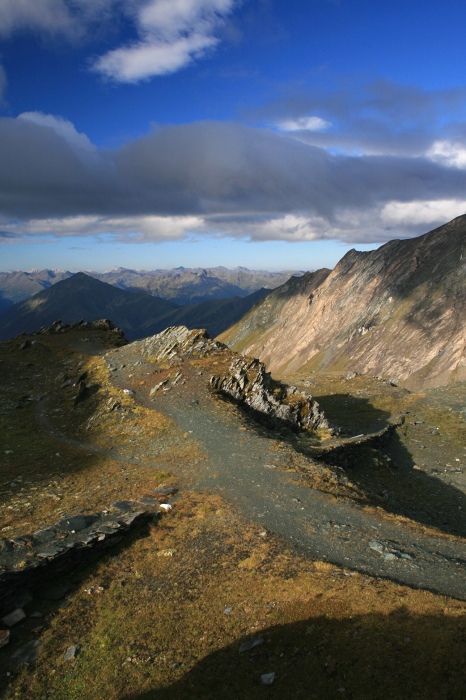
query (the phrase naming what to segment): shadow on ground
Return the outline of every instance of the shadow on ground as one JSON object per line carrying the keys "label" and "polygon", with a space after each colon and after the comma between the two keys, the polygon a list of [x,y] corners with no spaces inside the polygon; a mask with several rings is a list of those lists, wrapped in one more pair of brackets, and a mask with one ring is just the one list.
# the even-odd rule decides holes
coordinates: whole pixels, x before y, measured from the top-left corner
{"label": "shadow on ground", "polygon": [[[466,659],[459,651],[466,641],[466,622],[461,616],[447,619],[440,613],[421,617],[411,616],[401,604],[396,611],[388,615],[376,613],[339,620],[319,615],[297,623],[271,627],[262,633],[263,642],[249,651],[239,652],[243,638],[204,658],[175,683],[139,694],[126,694],[122,700],[196,699],[303,698],[335,699],[339,697],[357,700],[392,700],[459,699],[465,696]],[[273,684],[267,687],[261,684],[261,675],[276,673]]]}
{"label": "shadow on ground", "polygon": [[[393,417],[389,412],[375,407],[368,399],[355,397],[349,393],[314,397],[329,419],[342,427],[341,434],[325,442],[311,438],[297,438],[293,432],[286,429],[280,432],[269,431],[251,420],[247,423],[263,436],[285,441],[303,455],[330,465],[342,467],[347,477],[364,495],[364,504],[382,508],[389,513],[411,519],[425,526],[433,527],[449,534],[466,537],[466,525],[464,514],[466,510],[466,496],[463,492],[418,468],[411,453],[401,439],[396,427],[383,436],[370,438],[371,434],[381,431],[392,423]],[[347,442],[349,438],[359,435],[369,436],[367,442]],[[324,445],[328,450],[323,452]]]}

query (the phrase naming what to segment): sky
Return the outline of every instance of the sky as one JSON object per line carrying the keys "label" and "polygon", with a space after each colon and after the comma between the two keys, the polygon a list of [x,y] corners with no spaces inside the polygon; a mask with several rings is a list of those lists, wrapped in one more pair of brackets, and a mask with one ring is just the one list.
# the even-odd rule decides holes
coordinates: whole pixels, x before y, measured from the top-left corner
{"label": "sky", "polygon": [[392,239],[418,236],[466,212],[466,5],[464,0],[107,0],[0,0],[0,270],[30,269],[107,270],[118,266],[139,269],[228,266],[275,270],[308,270],[334,266],[349,249],[371,250]]}

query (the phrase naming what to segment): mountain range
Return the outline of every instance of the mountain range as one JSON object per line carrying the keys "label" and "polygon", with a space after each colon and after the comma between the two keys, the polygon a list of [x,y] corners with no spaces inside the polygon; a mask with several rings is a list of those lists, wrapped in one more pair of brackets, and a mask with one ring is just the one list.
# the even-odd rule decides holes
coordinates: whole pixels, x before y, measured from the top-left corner
{"label": "mountain range", "polygon": [[[349,372],[384,377],[414,390],[466,379],[466,216],[461,216],[447,224],[416,238],[392,241],[371,252],[349,251],[333,270],[324,269],[292,277],[273,291],[262,289],[248,295],[224,299],[209,299],[196,304],[184,305],[154,295],[161,278],[167,280],[166,295],[185,300],[235,291],[248,278],[251,285],[267,277],[267,273],[254,273],[242,268],[235,271],[178,269],[158,275],[121,269],[103,275],[112,285],[86,274],[56,273],[12,273],[10,289],[30,291],[34,283],[46,285],[45,289],[0,314],[0,339],[49,326],[60,318],[64,323],[106,317],[123,329],[129,340],[150,336],[170,326],[185,325],[189,328],[203,328],[236,351],[259,358],[276,376],[305,375],[316,371]],[[137,286],[151,287],[151,295]]]}
{"label": "mountain range", "polygon": [[[179,305],[191,305],[214,299],[223,299],[235,297],[245,297],[263,288],[272,289],[284,283],[292,275],[301,275],[301,272],[291,271],[271,272],[259,270],[251,270],[243,267],[228,269],[224,267],[208,268],[188,268],[180,267],[170,270],[160,269],[149,271],[120,268],[106,272],[87,272],[88,275],[126,291],[142,291],[164,299],[170,300]],[[24,300],[64,279],[71,277],[74,273],[67,271],[55,271],[46,269],[39,271],[30,271],[0,272],[0,312],[16,303]]]}
{"label": "mountain range", "polygon": [[5,339],[26,332],[33,332],[42,327],[47,327],[59,319],[64,323],[72,323],[81,319],[89,321],[98,318],[109,318],[122,329],[129,340],[150,336],[172,325],[186,325],[191,328],[200,326],[207,328],[210,334],[215,336],[238,320],[259,300],[268,293],[268,290],[259,290],[248,296],[208,301],[189,306],[181,306],[173,302],[149,294],[143,291],[126,291],[81,272],[70,276],[46,288],[29,298],[10,307],[0,315],[0,339]]}
{"label": "mountain range", "polygon": [[466,379],[466,216],[461,216],[447,224],[417,238],[391,241],[372,252],[349,251],[332,271],[320,270],[289,281],[272,292],[231,328],[220,335],[220,339],[236,351],[257,357],[266,363],[268,369],[279,376],[317,371],[347,371],[387,377],[408,387],[421,388]]}

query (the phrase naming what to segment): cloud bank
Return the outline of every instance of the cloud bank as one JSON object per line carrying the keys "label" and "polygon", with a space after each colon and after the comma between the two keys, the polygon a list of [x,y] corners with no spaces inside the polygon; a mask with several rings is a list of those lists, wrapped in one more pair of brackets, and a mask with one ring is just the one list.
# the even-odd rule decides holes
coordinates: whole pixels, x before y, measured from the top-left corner
{"label": "cloud bank", "polygon": [[234,123],[208,121],[153,129],[150,133],[115,150],[98,149],[66,119],[38,113],[25,113],[14,119],[0,119],[0,225],[5,243],[23,236],[112,235],[123,241],[161,241],[196,235],[230,236],[256,240],[299,241],[336,238],[346,243],[370,243],[419,234],[466,211],[466,162],[460,154],[466,152],[466,140],[456,128],[456,141],[426,136],[423,155],[400,155],[396,152],[349,154],[306,142],[294,131],[285,134],[269,129],[248,127]]}

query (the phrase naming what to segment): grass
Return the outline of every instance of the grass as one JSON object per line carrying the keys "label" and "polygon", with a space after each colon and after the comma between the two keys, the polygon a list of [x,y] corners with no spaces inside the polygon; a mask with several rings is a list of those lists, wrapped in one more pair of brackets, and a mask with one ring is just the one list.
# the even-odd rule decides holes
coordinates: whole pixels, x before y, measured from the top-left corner
{"label": "grass", "polygon": [[[18,363],[18,340],[0,344],[0,385],[6,388],[6,399],[0,413],[2,467],[0,489],[1,520],[0,535],[6,537],[32,532],[44,525],[53,523],[64,513],[84,512],[92,513],[103,509],[116,500],[139,497],[158,484],[167,472],[166,465],[152,456],[157,447],[161,450],[168,439],[174,442],[171,459],[183,459],[187,449],[182,438],[166,417],[136,405],[133,399],[110,385],[102,358],[70,349],[70,336],[44,336],[37,346],[23,352],[25,360]],[[81,403],[74,405],[76,390],[73,386],[61,388],[64,373],[74,379],[86,370],[86,382],[92,386],[99,386],[99,390]],[[144,461],[133,459],[134,441],[143,439],[151,446]],[[118,401],[119,408],[111,411],[109,406]],[[63,361],[69,367],[64,372]],[[26,395],[32,400],[21,400]]]}
{"label": "grass", "polygon": [[[275,538],[244,521],[217,496],[185,493],[171,514],[128,547],[121,547],[76,582],[67,607],[49,610],[41,636],[44,643],[40,658],[32,671],[25,668],[18,673],[4,697],[52,698],[63,700],[82,700],[165,697],[182,698],[252,698],[266,693],[272,697],[313,697],[334,698],[342,687],[349,698],[461,698],[466,668],[464,656],[451,654],[466,640],[465,604],[299,557]],[[250,652],[239,654],[240,642],[262,635],[264,643]],[[81,645],[76,662],[63,661],[64,652],[72,643]],[[260,675],[272,671],[278,676],[272,688],[261,688]],[[96,585],[102,587],[102,593],[88,594]]]}
{"label": "grass", "polygon": [[[460,651],[466,640],[466,603],[304,558],[286,544],[245,519],[216,493],[198,493],[181,490],[172,511],[144,530],[121,542],[99,561],[66,577],[70,588],[66,601],[56,603],[35,599],[25,610],[44,614],[40,619],[30,617],[12,630],[12,643],[0,650],[0,693],[5,699],[22,698],[42,700],[148,700],[152,698],[297,698],[411,699],[462,698],[465,694],[466,660]],[[194,440],[179,433],[164,415],[138,407],[134,400],[111,386],[102,358],[69,347],[69,338],[43,338],[43,346],[24,359],[12,343],[0,345],[2,384],[10,389],[0,424],[5,458],[2,512],[8,512],[3,536],[23,533],[54,521],[62,512],[92,512],[117,499],[139,496],[157,484],[172,482],[177,462],[194,457],[199,449]],[[381,386],[369,402],[370,389],[358,377],[345,394],[367,401],[366,422],[392,413],[400,398],[412,399],[397,389]],[[60,389],[64,361],[75,372],[87,370],[89,383],[100,386],[87,400],[74,407],[72,389]],[[32,638],[42,640],[41,655],[34,666],[12,669],[7,663],[14,650]],[[341,386],[330,377],[320,377],[321,396],[342,395]],[[15,408],[22,395],[43,392],[50,398]],[[196,358],[195,369],[208,374],[225,368]],[[264,642],[248,652],[239,653],[240,643],[261,636]],[[349,429],[357,427],[353,409],[348,405],[341,408]],[[42,404],[52,433],[36,420],[36,408]],[[80,647],[76,661],[64,661],[64,652],[75,643]],[[260,685],[261,674],[274,672],[277,678],[271,687]],[[73,443],[60,442],[57,433],[89,445],[87,452]],[[297,469],[301,457],[298,452],[289,469]],[[9,380],[16,366],[19,385]],[[135,440],[139,462],[131,460]],[[109,404],[120,403],[119,409],[109,410]]]}

